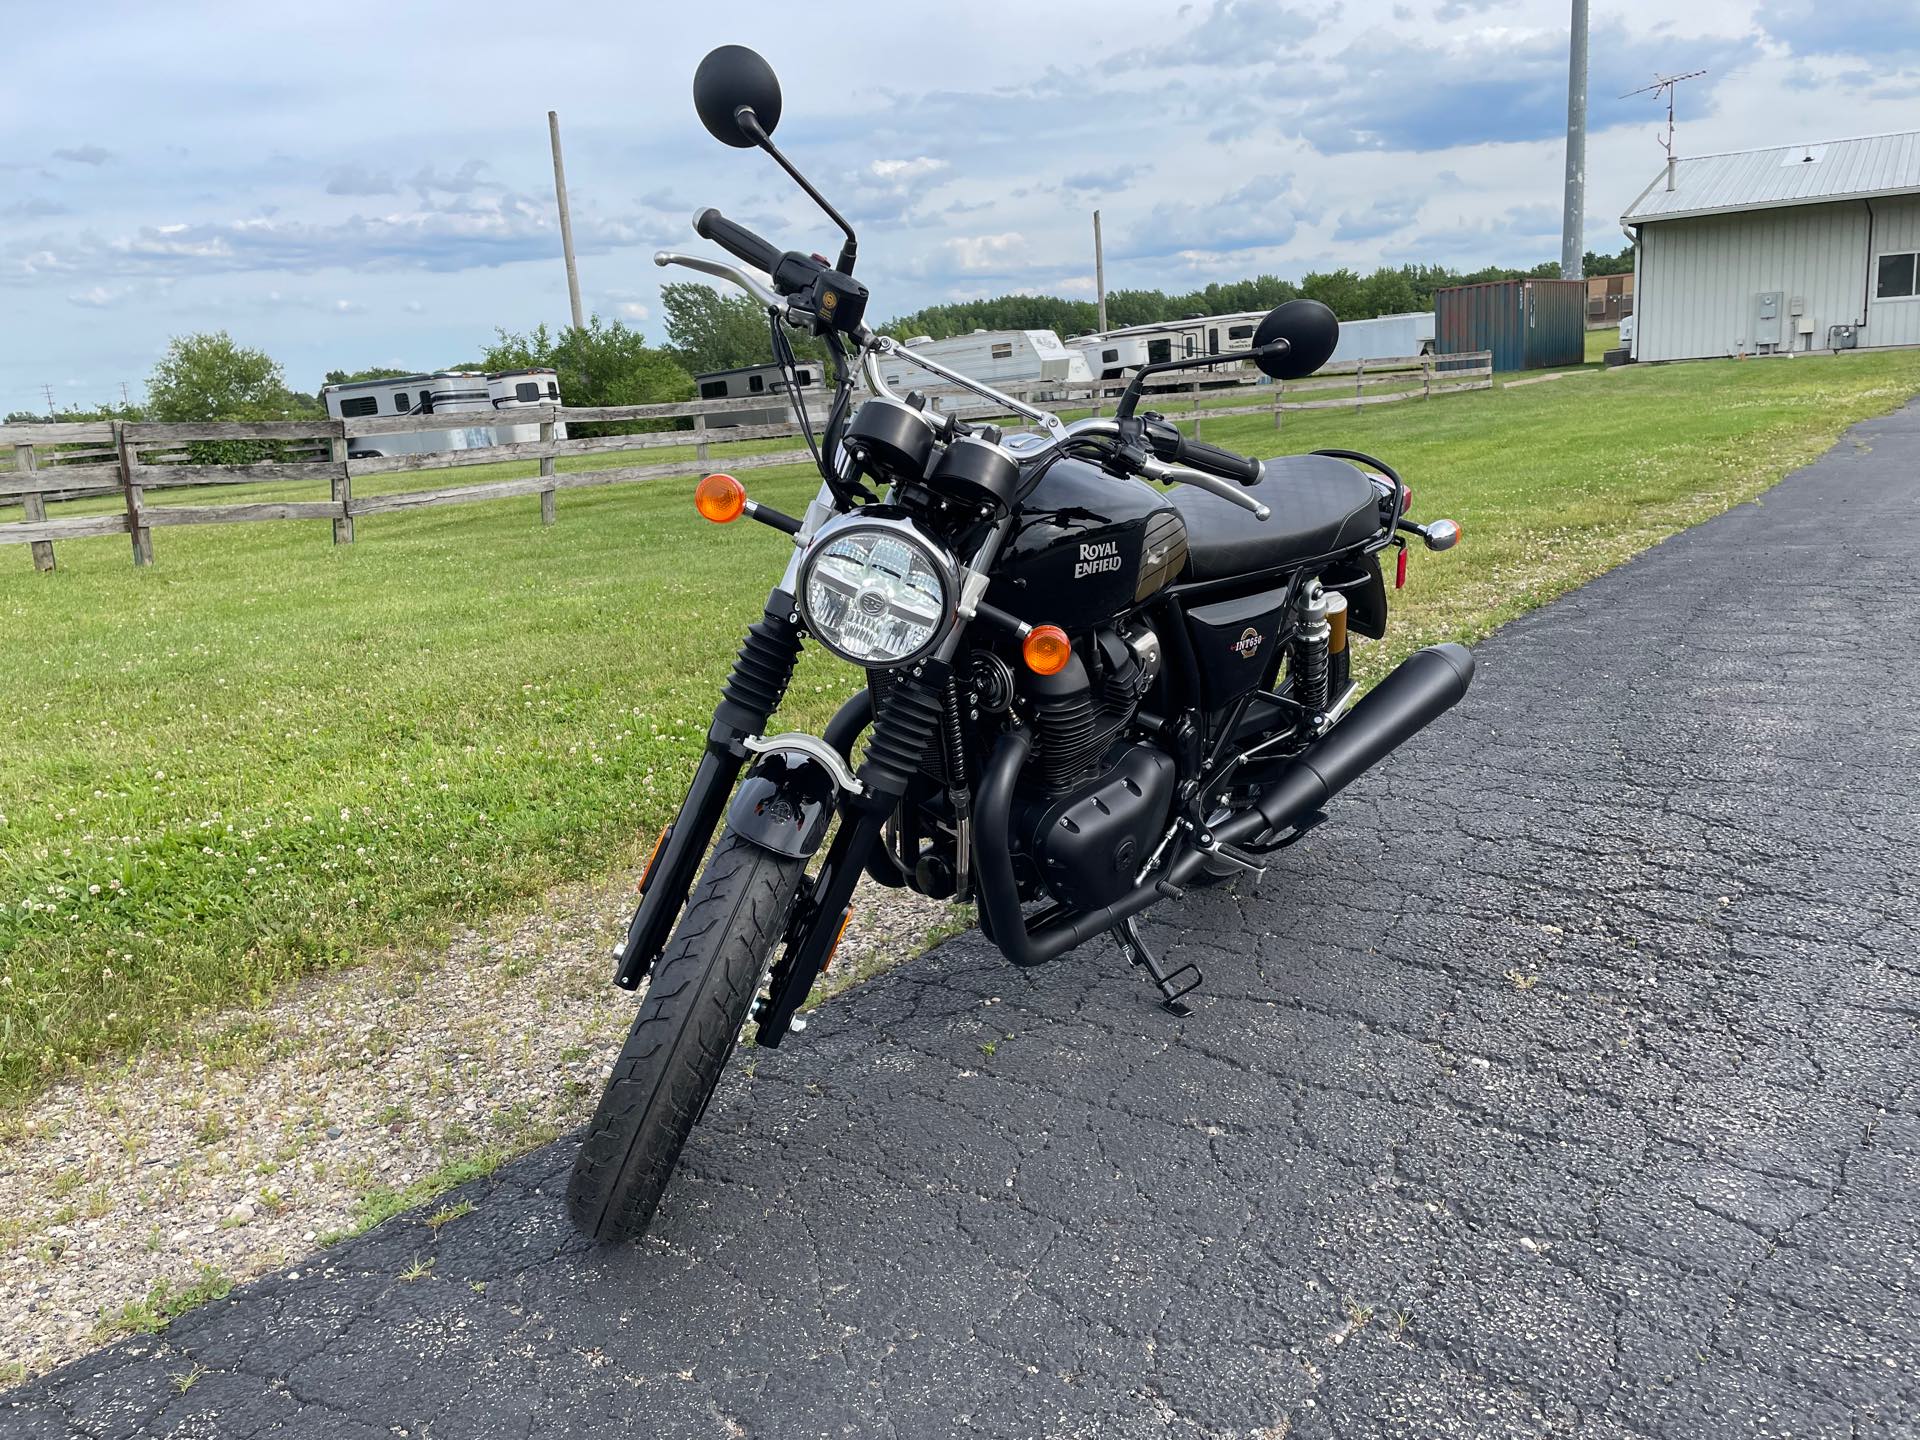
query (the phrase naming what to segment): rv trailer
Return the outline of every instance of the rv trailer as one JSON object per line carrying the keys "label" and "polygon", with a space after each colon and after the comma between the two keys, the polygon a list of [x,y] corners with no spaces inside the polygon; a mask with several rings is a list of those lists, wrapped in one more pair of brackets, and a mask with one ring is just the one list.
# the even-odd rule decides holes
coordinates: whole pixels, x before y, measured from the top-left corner
{"label": "rv trailer", "polygon": [[1091,334],[1070,339],[1065,343],[1081,350],[1093,376],[1101,380],[1114,380],[1123,378],[1147,363],[1147,343],[1144,337]]}
{"label": "rv trailer", "polygon": [[[739,399],[745,403],[738,409],[709,412],[705,418],[708,428],[719,428],[786,423],[794,419],[788,386],[780,366],[769,363],[695,375],[700,400]],[[822,383],[818,365],[806,360],[795,364],[795,378],[802,393],[818,389]]]}
{"label": "rv trailer", "polygon": [[[328,416],[341,419],[426,415],[449,417],[446,427],[356,437],[350,441],[349,458],[372,458],[390,455],[484,448],[540,439],[540,422],[514,423],[503,412],[562,403],[555,370],[529,369],[493,373],[448,371],[326,385],[320,394]],[[565,438],[564,422],[555,422],[555,438]]]}
{"label": "rv trailer", "polygon": [[1381,316],[1368,319],[1342,322],[1337,345],[1328,363],[1336,364],[1379,359],[1416,357],[1432,353],[1435,347],[1435,315],[1431,310]]}
{"label": "rv trailer", "polygon": [[[1081,337],[1072,342],[1083,351],[1093,372],[1103,379],[1118,379],[1145,365],[1211,353],[1230,354],[1250,350],[1254,333],[1265,312],[1242,312],[1212,316],[1195,316],[1176,321],[1148,323]],[[1239,366],[1221,366],[1207,373],[1219,376],[1229,375]],[[1182,378],[1181,385],[1194,383],[1195,377],[1191,373]]]}
{"label": "rv trailer", "polygon": [[[994,385],[1025,382],[1087,383],[1093,378],[1082,353],[1063,344],[1053,330],[990,331],[977,329],[969,334],[936,341],[924,336],[906,340],[905,348],[957,369],[975,379]],[[880,367],[885,381],[896,389],[928,389],[943,383],[938,376],[897,355],[885,356]]]}

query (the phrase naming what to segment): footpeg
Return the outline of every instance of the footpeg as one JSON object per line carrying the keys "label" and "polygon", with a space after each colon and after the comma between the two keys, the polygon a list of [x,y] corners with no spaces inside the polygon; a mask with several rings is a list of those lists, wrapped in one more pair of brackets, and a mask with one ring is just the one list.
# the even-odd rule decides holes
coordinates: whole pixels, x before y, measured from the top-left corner
{"label": "footpeg", "polygon": [[1146,968],[1163,995],[1162,1008],[1177,1017],[1185,1018],[1191,1015],[1191,1010],[1180,998],[1202,984],[1202,973],[1191,963],[1167,971],[1145,944],[1133,919],[1129,918],[1111,932],[1131,963]]}
{"label": "footpeg", "polygon": [[1267,867],[1261,864],[1248,852],[1222,842],[1215,842],[1202,848],[1206,854],[1235,866],[1255,877],[1256,882],[1264,877]]}

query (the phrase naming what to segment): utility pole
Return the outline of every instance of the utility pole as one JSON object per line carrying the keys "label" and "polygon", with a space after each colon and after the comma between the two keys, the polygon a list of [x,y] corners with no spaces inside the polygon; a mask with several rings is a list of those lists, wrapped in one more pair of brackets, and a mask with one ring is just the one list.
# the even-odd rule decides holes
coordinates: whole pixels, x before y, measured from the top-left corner
{"label": "utility pole", "polygon": [[50,383],[43,383],[42,389],[46,399],[48,417],[51,421],[55,415],[53,393]]}
{"label": "utility pole", "polygon": [[1098,315],[1098,329],[1104,333],[1108,327],[1100,212],[1097,208],[1093,213],[1093,222],[1096,268],[1096,280]]}
{"label": "utility pole", "polygon": [[123,396],[123,408],[130,408],[130,397],[128,384],[123,380],[120,384]]}
{"label": "utility pole", "polygon": [[1589,0],[1571,0],[1571,16],[1561,275],[1563,279],[1583,279],[1584,231],[1584,207],[1588,82]]}
{"label": "utility pole", "polygon": [[565,176],[557,112],[549,111],[549,122],[559,220],[568,285],[572,322],[574,329],[585,329],[571,227],[568,194]]}

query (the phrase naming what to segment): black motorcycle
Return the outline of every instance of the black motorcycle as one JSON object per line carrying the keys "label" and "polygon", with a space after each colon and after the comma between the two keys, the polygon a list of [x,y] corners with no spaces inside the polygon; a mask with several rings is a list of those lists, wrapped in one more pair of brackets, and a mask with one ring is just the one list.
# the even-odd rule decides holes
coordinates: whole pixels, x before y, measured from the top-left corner
{"label": "black motorcycle", "polygon": [[[1192,965],[1169,969],[1141,940],[1135,917],[1193,885],[1263,870],[1263,859],[1317,822],[1331,797],[1465,695],[1474,669],[1469,651],[1448,643],[1414,653],[1356,704],[1349,637],[1384,635],[1388,596],[1379,556],[1391,546],[1403,575],[1408,536],[1449,549],[1459,528],[1407,518],[1409,491],[1387,463],[1334,449],[1261,461],[1200,443],[1139,405],[1148,384],[1168,371],[1248,360],[1278,379],[1308,376],[1333,352],[1339,326],[1324,305],[1292,300],[1264,317],[1247,352],[1151,363],[1134,374],[1112,416],[1067,424],[869,330],[852,228],[769,140],[782,106],[777,79],[759,54],[731,45],[708,54],[694,78],[696,110],[719,141],[766,150],[846,234],[836,261],[778,248],[709,208],[693,227],[755,271],[663,251],[655,260],[727,279],[760,300],[823,485],[798,518],[749,499],[731,476],[707,476],[695,500],[709,520],[753,519],[793,537],[793,555],[725,683],[690,790],[647,864],[638,907],[618,956],[616,984],[648,989],[573,1169],[568,1205],[581,1230],[608,1241],[642,1234],[734,1048],[752,1021],[755,1044],[779,1046],[843,934],[857,878],[977,905],[982,932],[1017,966],[1037,966],[1096,936],[1111,935],[1175,1013],[1201,977]],[[807,637],[865,672],[865,683],[820,734],[766,733]],[[1035,427],[1006,433],[894,393],[882,376],[881,357],[910,362]],[[835,389],[819,436],[798,393],[786,326],[820,337],[830,356]]]}

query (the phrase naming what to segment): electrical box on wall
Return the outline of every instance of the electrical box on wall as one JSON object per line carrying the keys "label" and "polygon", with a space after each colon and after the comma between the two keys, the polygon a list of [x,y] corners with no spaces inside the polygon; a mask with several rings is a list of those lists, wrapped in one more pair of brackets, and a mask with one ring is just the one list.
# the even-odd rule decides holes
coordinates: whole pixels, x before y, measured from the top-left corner
{"label": "electrical box on wall", "polygon": [[1754,320],[1752,341],[1755,347],[1780,345],[1782,337],[1781,321],[1784,297],[1782,291],[1756,292],[1754,299]]}

